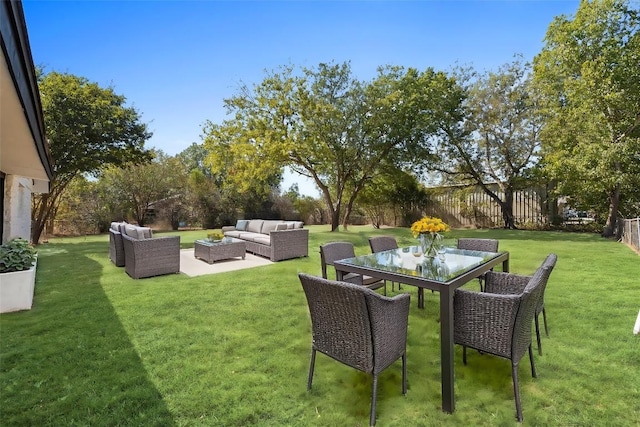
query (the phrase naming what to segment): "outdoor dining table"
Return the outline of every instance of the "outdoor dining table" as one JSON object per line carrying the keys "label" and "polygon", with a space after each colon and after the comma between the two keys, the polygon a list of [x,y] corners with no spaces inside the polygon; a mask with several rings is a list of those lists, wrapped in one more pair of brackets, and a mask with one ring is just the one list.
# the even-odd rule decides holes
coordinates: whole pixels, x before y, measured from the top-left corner
{"label": "outdoor dining table", "polygon": [[473,279],[478,277],[502,263],[502,271],[509,272],[509,252],[495,253],[449,248],[434,258],[427,258],[422,255],[415,257],[411,246],[336,261],[335,266],[338,281],[347,273],[358,273],[439,292],[440,308],[441,370],[442,408],[444,412],[453,413],[455,409],[454,384],[454,342],[453,319],[453,301],[455,290]]}

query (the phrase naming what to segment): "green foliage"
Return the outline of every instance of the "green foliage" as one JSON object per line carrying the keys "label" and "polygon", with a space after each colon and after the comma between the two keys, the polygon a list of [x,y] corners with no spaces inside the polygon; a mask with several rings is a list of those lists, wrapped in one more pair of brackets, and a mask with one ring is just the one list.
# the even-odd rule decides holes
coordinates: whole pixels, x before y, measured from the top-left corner
{"label": "green foliage", "polygon": [[604,212],[608,216],[605,234],[611,235],[616,225],[618,212],[628,215],[637,215],[638,197],[637,189],[640,185],[640,162],[636,154],[640,151],[640,57],[640,14],[625,0],[606,0],[602,1],[582,1],[574,17],[559,16],[549,26],[545,39],[545,46],[535,60],[535,80],[544,95],[544,106],[547,120],[541,136],[544,142],[545,162],[548,174],[557,181],[559,193],[568,196],[574,206]]}
{"label": "green foliage", "polygon": [[141,123],[139,113],[133,108],[125,106],[126,98],[115,93],[114,88],[103,88],[85,78],[66,73],[52,72],[45,74],[40,69],[38,83],[43,110],[46,130],[53,160],[53,178],[50,184],[50,192],[34,197],[32,241],[38,242],[46,222],[51,219],[59,205],[60,199],[68,184],[76,177],[83,174],[96,174],[108,166],[149,161],[150,153],[144,149],[144,142],[152,136],[145,124]]}
{"label": "green foliage", "polygon": [[20,238],[14,238],[1,245],[0,246],[0,273],[16,272],[30,269],[35,261],[36,257],[36,250],[31,246],[27,240]]}
{"label": "green foliage", "polygon": [[140,164],[132,164],[122,167],[113,166],[105,170],[101,177],[104,185],[108,187],[111,194],[120,199],[127,211],[140,226],[144,225],[148,221],[147,214],[151,208],[162,213],[177,230],[177,223],[181,218],[185,202],[183,196],[188,176],[178,159],[166,155],[160,151],[156,151],[154,161]]}
{"label": "green foliage", "polygon": [[205,127],[205,147],[210,150],[209,162],[215,173],[221,172],[239,189],[260,188],[264,179],[285,166],[315,181],[330,212],[333,230],[338,227],[341,213],[346,223],[358,193],[377,175],[381,164],[406,165],[418,158],[423,161],[429,157],[429,136],[436,131],[435,120],[449,121],[447,113],[450,83],[445,74],[429,69],[424,72],[398,67],[382,67],[372,82],[360,82],[353,77],[349,63],[337,64],[319,64],[317,68],[296,70],[292,67],[284,67],[268,74],[262,82],[252,88],[243,87],[238,95],[224,101],[233,118],[218,126],[208,121]]}
{"label": "green foliage", "polygon": [[[479,74],[472,69],[459,69],[455,71],[461,98],[458,121],[452,129],[444,128],[436,142],[437,151],[443,154],[431,168],[445,175],[446,179],[457,183],[476,184],[501,207],[505,228],[514,228],[513,201],[514,192],[526,186],[525,177],[536,162],[540,142],[538,137],[541,124],[541,119],[537,105],[537,97],[530,83],[529,66],[518,59],[502,66],[498,71]],[[495,191],[485,184],[489,182],[497,183],[499,191]]]}

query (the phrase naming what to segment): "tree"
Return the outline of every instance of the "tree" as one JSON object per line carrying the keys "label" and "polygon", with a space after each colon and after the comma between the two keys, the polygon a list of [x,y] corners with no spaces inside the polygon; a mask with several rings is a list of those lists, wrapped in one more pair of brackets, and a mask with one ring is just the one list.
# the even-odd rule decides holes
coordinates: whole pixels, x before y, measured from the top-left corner
{"label": "tree", "polygon": [[[443,154],[434,168],[457,182],[476,184],[500,206],[505,228],[516,228],[513,212],[513,199],[515,191],[525,186],[525,176],[536,161],[540,143],[539,134],[542,123],[537,104],[535,92],[532,87],[528,65],[516,60],[500,67],[498,71],[478,74],[470,70],[457,70],[456,75],[461,86],[459,94],[461,101],[457,117],[459,121],[454,127],[444,126],[436,143],[436,150]],[[488,181],[498,183],[499,193],[487,185]]]}
{"label": "tree", "polygon": [[121,167],[112,166],[105,170],[100,179],[125,203],[126,208],[140,226],[144,226],[148,221],[148,213],[152,210],[161,212],[176,230],[184,212],[184,193],[188,177],[184,170],[181,170],[179,162],[176,158],[166,156],[162,151],[157,151],[154,158],[151,162],[140,164],[132,164]]}
{"label": "tree", "polygon": [[231,178],[249,187],[269,171],[281,171],[284,165],[313,180],[319,189],[331,216],[332,231],[339,227],[341,214],[345,227],[358,193],[377,175],[380,163],[405,164],[412,162],[416,151],[425,154],[429,136],[435,129],[430,118],[440,98],[447,96],[441,90],[447,77],[430,69],[422,73],[413,69],[405,70],[399,67],[380,68],[376,79],[370,83],[361,82],[352,77],[349,63],[337,64],[321,64],[315,69],[303,69],[301,74],[295,74],[293,67],[284,67],[268,75],[263,82],[251,89],[243,85],[239,95],[225,101],[228,111],[234,113],[233,118],[218,126],[209,122],[205,126],[205,146],[211,151],[210,162],[216,168],[232,165],[229,170]]}
{"label": "tree", "polygon": [[120,165],[132,162],[142,162],[149,159],[149,154],[144,148],[144,142],[152,136],[134,108],[125,107],[126,97],[116,94],[112,88],[102,88],[97,84],[71,74],[52,72],[45,74],[39,71],[39,88],[43,109],[46,131],[54,163],[52,179],[50,183],[50,192],[35,196],[33,200],[32,219],[32,243],[38,243],[46,223],[54,218],[62,194],[67,186],[74,178],[83,174],[95,174],[108,165]]}
{"label": "tree", "polygon": [[640,185],[640,24],[639,10],[631,9],[626,0],[582,1],[573,18],[562,16],[555,18],[547,30],[544,47],[534,62],[535,79],[544,95],[544,106],[548,117],[542,135],[547,170],[558,182],[558,190],[580,205],[604,211],[607,218],[603,236],[610,237],[617,233],[620,209],[631,209],[638,204],[637,189]]}

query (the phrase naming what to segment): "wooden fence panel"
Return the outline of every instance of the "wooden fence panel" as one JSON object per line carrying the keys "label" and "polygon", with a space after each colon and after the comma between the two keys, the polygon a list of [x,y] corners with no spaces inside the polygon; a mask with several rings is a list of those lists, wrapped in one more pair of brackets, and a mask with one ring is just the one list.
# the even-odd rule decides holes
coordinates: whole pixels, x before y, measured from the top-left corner
{"label": "wooden fence panel", "polygon": [[[500,205],[487,194],[478,187],[441,187],[434,190],[431,196],[431,205],[427,207],[427,214],[440,217],[454,228],[461,227],[500,227],[504,225]],[[547,195],[545,189],[526,189],[514,193],[513,212],[516,224],[520,226],[525,224],[536,225],[543,225],[548,223],[548,215],[549,209],[543,205],[547,199]],[[493,191],[503,200],[504,194],[494,185]]]}
{"label": "wooden fence panel", "polygon": [[622,238],[623,242],[633,248],[638,252],[640,252],[640,218],[633,219],[624,219],[624,226]]}

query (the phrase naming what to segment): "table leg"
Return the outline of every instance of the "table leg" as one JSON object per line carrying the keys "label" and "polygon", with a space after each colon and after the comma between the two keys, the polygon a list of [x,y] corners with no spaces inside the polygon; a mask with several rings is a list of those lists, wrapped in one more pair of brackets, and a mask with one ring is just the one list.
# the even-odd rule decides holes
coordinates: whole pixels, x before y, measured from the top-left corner
{"label": "table leg", "polygon": [[440,315],[441,337],[441,375],[442,397],[442,408],[444,412],[453,413],[455,409],[454,384],[454,350],[453,317],[453,292],[445,285],[440,291]]}

